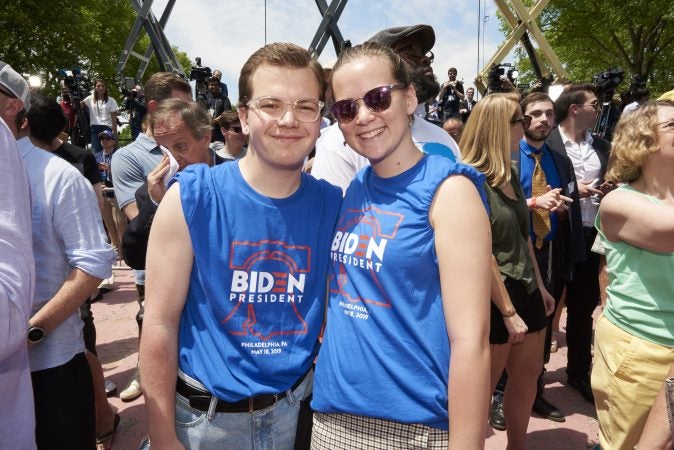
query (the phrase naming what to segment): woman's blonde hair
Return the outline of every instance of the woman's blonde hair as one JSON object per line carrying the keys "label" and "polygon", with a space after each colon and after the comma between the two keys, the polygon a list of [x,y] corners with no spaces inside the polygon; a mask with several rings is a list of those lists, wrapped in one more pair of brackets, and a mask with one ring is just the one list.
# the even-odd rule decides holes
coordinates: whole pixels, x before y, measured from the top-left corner
{"label": "woman's blonde hair", "polygon": [[510,146],[511,128],[511,121],[517,113],[519,98],[518,94],[508,93],[489,94],[475,105],[468,120],[460,141],[460,145],[463,162],[469,164],[486,176],[487,182],[491,187],[497,187],[509,182],[511,173],[510,162],[507,152]]}
{"label": "woman's blonde hair", "polygon": [[659,150],[659,146],[657,130],[657,117],[658,109],[662,107],[674,107],[674,102],[658,100],[646,103],[635,110],[622,116],[617,125],[614,132],[606,179],[613,182],[631,182],[639,178],[642,173],[642,168],[649,155]]}

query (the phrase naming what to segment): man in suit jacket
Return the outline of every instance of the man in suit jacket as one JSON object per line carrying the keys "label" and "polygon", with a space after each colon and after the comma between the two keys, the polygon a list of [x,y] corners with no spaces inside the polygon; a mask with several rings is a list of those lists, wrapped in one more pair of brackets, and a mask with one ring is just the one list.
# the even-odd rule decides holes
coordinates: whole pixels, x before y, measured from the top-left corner
{"label": "man in suit jacket", "polygon": [[575,245],[570,249],[569,262],[576,261],[571,280],[566,283],[567,326],[566,333],[568,349],[567,374],[568,384],[578,390],[585,399],[593,404],[594,400],[590,384],[592,325],[592,314],[599,301],[600,293],[598,278],[599,266],[599,256],[590,250],[597,233],[594,224],[601,197],[615,186],[604,180],[610,149],[610,142],[589,132],[595,124],[599,109],[599,103],[594,86],[590,84],[572,85],[563,91],[555,103],[555,114],[559,124],[545,142],[553,152],[566,156],[571,160],[575,174],[582,226],[582,236],[572,236]]}
{"label": "man in suit jacket", "polygon": [[477,102],[474,99],[474,88],[470,87],[466,89],[465,98],[460,101],[459,111],[461,115],[462,121],[465,123],[468,119],[473,108]]}

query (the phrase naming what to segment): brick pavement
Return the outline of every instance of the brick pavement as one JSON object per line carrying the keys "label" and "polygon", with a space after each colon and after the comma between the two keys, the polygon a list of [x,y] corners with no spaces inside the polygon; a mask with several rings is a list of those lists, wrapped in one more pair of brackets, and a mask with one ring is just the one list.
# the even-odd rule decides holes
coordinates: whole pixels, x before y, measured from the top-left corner
{"label": "brick pavement", "polygon": [[[94,304],[93,308],[98,337],[98,352],[106,377],[116,383],[120,392],[133,373],[137,359],[137,328],[135,320],[137,309],[132,270],[115,270],[115,290],[105,295],[104,299]],[[597,422],[593,407],[579,396],[576,391],[565,385],[566,346],[564,340],[564,333],[560,333],[560,350],[553,354],[546,375],[546,397],[566,413],[567,418],[565,423],[556,423],[532,416],[529,427],[528,446],[531,450],[540,449],[550,450],[583,449],[590,448],[597,439]],[[110,399],[111,404],[116,408],[121,416],[121,421],[112,446],[114,450],[135,450],[147,431],[143,396],[130,403],[124,403],[116,396]],[[485,449],[491,450],[504,449],[506,445],[506,433],[494,430],[489,427]],[[562,320],[562,332],[565,320],[563,315]]]}

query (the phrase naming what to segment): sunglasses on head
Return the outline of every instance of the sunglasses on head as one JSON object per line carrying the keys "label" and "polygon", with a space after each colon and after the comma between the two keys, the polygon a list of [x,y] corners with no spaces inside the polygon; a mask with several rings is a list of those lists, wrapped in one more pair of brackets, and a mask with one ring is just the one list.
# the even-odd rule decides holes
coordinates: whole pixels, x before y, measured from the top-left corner
{"label": "sunglasses on head", "polygon": [[379,86],[367,92],[361,98],[336,101],[331,108],[331,112],[339,123],[347,123],[352,121],[356,116],[359,108],[358,101],[362,99],[366,107],[373,112],[381,112],[387,110],[391,104],[392,90],[405,88],[407,84],[399,83],[399,84]]}
{"label": "sunglasses on head", "polygon": [[515,124],[519,122],[522,122],[523,128],[527,130],[530,126],[532,121],[532,116],[527,115],[523,115],[523,116],[516,118],[511,119],[511,124]]}

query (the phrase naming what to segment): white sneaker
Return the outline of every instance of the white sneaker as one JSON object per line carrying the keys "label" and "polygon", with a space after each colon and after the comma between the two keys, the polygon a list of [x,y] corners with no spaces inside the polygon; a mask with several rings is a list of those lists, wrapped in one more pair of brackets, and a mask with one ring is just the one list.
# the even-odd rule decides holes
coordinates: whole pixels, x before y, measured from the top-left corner
{"label": "white sneaker", "polygon": [[120,393],[119,397],[122,401],[127,402],[133,401],[141,395],[142,395],[142,389],[139,376],[137,369],[136,372],[122,392]]}
{"label": "white sneaker", "polygon": [[109,278],[105,279],[100,283],[98,287],[103,293],[108,292],[112,290],[114,286],[114,274],[109,277]]}

